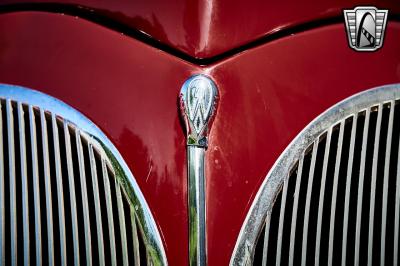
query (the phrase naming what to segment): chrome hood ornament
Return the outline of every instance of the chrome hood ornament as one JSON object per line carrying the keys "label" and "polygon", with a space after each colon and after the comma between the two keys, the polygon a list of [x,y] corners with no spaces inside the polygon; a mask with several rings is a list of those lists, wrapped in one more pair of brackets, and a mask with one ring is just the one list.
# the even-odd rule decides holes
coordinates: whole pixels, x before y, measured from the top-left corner
{"label": "chrome hood ornament", "polygon": [[206,204],[205,189],[206,185],[205,170],[205,152],[208,144],[207,137],[216,109],[218,93],[215,83],[209,78],[203,75],[196,75],[191,77],[183,84],[180,95],[181,111],[186,124],[187,138],[188,187],[188,204],[189,226],[189,264],[192,266],[202,266],[207,264],[206,251],[207,242],[206,239]]}
{"label": "chrome hood ornament", "polygon": [[207,147],[207,136],[212,119],[215,112],[218,93],[215,83],[209,78],[203,75],[195,75],[188,79],[183,85],[180,96],[182,113],[185,120],[188,137],[187,144],[202,147]]}

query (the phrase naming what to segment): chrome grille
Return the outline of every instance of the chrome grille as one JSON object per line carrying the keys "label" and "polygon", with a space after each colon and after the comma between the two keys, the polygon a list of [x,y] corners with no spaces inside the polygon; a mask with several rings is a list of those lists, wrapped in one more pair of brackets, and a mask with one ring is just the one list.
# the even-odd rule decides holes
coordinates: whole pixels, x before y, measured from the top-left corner
{"label": "chrome grille", "polygon": [[[108,147],[96,137],[55,113],[38,106],[4,97],[0,99],[0,130],[3,134],[0,138],[0,206],[1,212],[0,253],[1,265],[68,265],[167,265],[162,256],[163,249],[157,242],[157,232],[149,224],[151,214],[147,212],[139,193],[130,185],[130,181],[119,162]],[[26,93],[26,89],[1,85],[2,89],[17,90]],[[49,97],[33,91],[33,97]],[[95,126],[89,123],[89,128]]]}
{"label": "chrome grille", "polygon": [[400,159],[399,155],[400,121],[400,89],[396,86],[387,86],[359,94],[333,107],[310,124],[289,147],[274,166],[260,190],[243,227],[231,263],[233,265],[365,265],[398,265],[400,197]]}

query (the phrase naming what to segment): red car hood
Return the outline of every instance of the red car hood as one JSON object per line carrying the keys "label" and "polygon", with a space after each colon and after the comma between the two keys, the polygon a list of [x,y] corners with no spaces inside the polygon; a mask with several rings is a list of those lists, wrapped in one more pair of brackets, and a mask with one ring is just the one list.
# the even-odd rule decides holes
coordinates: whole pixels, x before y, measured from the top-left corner
{"label": "red car hood", "polygon": [[[56,11],[63,12],[63,8],[78,8],[82,11],[107,17],[111,21],[121,23],[135,29],[157,41],[193,58],[210,58],[233,50],[276,32],[295,26],[303,25],[312,21],[342,17],[342,9],[365,4],[365,1],[355,0],[348,1],[340,0],[329,0],[316,3],[310,0],[300,1],[288,0],[276,1],[254,0],[248,1],[204,0],[146,1],[120,0],[111,1],[107,0],[3,0],[0,6],[11,5],[22,9],[26,7],[31,8],[34,3],[37,9],[42,8],[47,10],[52,8]],[[375,5],[379,8],[387,8],[393,13],[400,13],[400,6],[394,1],[380,1],[374,0],[367,3],[371,5]]]}

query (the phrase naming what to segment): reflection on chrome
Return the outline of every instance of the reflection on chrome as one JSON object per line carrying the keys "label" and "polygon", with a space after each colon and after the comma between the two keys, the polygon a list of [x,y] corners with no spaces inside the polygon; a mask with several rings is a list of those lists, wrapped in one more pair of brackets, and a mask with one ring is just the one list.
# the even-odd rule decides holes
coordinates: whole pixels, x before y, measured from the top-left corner
{"label": "reflection on chrome", "polygon": [[212,118],[215,113],[218,93],[215,83],[209,78],[203,75],[195,75],[188,79],[182,87],[180,96],[181,110],[186,125],[188,152],[187,150],[188,170],[188,202],[189,224],[189,261],[190,265],[207,265],[206,250],[206,207],[205,188],[206,184],[205,173],[205,152],[208,142],[207,137],[210,127]]}
{"label": "reflection on chrome", "polygon": [[[143,264],[154,265],[168,265],[162,241],[154,219],[140,189],[128,167],[115,147],[100,129],[75,109],[52,97],[36,91],[21,87],[0,84],[0,131],[7,135],[5,146],[0,137],[0,201],[2,214],[0,236],[0,264],[4,264],[5,255],[14,262],[29,261],[29,256],[35,255],[37,265],[52,264],[56,261],[66,261],[69,254],[74,255],[67,260],[73,260],[76,265],[83,261],[90,266],[95,260],[102,266],[108,261],[115,266],[119,260],[126,265],[133,259],[135,265],[140,265],[139,243],[144,246],[146,260]],[[17,236],[17,224],[24,222],[23,237]],[[17,242],[24,238],[23,250],[17,250]],[[17,202],[22,208],[22,215],[16,215]],[[10,255],[5,254],[5,245],[11,245]],[[9,213],[4,213],[5,205],[9,206]],[[29,232],[30,227],[36,230],[33,234]],[[11,243],[5,243],[7,234]],[[29,221],[34,221],[34,226],[29,226]],[[22,178],[22,182],[16,182],[16,178]],[[10,220],[9,225],[5,224],[6,219]],[[9,167],[3,168],[5,161]],[[40,179],[44,179],[42,187]],[[42,232],[42,226],[47,228]],[[44,243],[43,239],[49,240]]]}
{"label": "reflection on chrome", "polygon": [[[332,209],[326,209],[331,224],[327,241],[329,249],[327,259],[331,265],[333,260],[333,246],[334,226],[338,187],[339,169],[345,122],[351,130],[346,136],[349,142],[349,159],[343,169],[350,169],[348,174],[343,175],[346,181],[343,222],[343,230],[342,239],[338,242],[343,246],[342,255],[342,265],[346,265],[346,250],[349,219],[349,202],[355,140],[359,137],[359,154],[360,158],[355,177],[359,179],[357,196],[355,218],[353,222],[355,233],[354,263],[358,265],[360,256],[366,256],[368,261],[372,263],[372,253],[374,214],[375,209],[382,207],[384,214],[387,211],[389,160],[383,160],[385,171],[382,179],[386,181],[386,188],[382,194],[384,198],[381,205],[374,206],[374,201],[369,202],[362,199],[367,147],[368,140],[374,147],[378,147],[380,140],[379,134],[381,126],[383,109],[385,111],[388,125],[387,139],[388,143],[385,158],[389,158],[390,152],[395,105],[400,99],[400,84],[395,84],[374,88],[355,95],[335,105],[320,115],[313,121],[294,139],[280,156],[267,175],[257,193],[243,224],[229,264],[233,266],[252,265],[258,239],[264,239],[258,254],[264,266],[268,258],[276,259],[276,265],[280,264],[281,260],[289,261],[289,265],[300,263],[295,261],[293,249],[297,248],[297,253],[301,255],[301,265],[306,265],[308,242],[315,248],[313,260],[317,265],[320,260],[321,234],[325,186],[332,133],[335,129],[337,139],[332,148],[337,150],[336,156],[330,160],[336,164],[332,174]],[[305,155],[308,155],[309,166],[305,176],[307,181],[304,186],[303,193],[306,200],[302,202],[304,210],[303,233],[299,236],[300,244],[295,247],[295,237],[299,199],[299,189]],[[360,239],[361,213],[363,205],[369,205],[370,211],[368,233],[367,254],[361,254],[360,249]],[[400,181],[396,183],[396,207],[393,231],[395,241],[391,242],[394,252],[394,261],[398,261],[397,255],[399,234],[400,200]],[[371,198],[375,198],[378,159],[378,149],[374,148],[370,156],[373,160],[370,186]],[[270,236],[274,203],[278,200],[280,194],[274,231],[276,234],[273,240],[277,247],[269,253],[268,245],[271,241]],[[386,215],[382,215],[383,230],[376,237],[381,246],[381,253],[385,252],[386,230]],[[314,204],[314,220],[316,227],[312,229],[315,233],[315,239],[308,240],[307,230],[312,230],[309,224],[310,216],[310,204]],[[376,132],[374,138],[368,139],[369,122],[372,113],[375,113]],[[316,167],[317,156],[320,161],[320,172],[317,176],[320,180],[321,185],[313,188],[314,171]],[[287,225],[292,223],[287,235],[291,239],[286,242],[282,235],[284,219],[289,217]],[[311,202],[311,193],[314,189],[317,194],[317,202]],[[356,131],[360,118],[364,121],[356,138]],[[289,179],[295,192],[289,195],[288,190]],[[285,210],[286,201],[290,201],[293,207]],[[316,154],[320,144],[323,148],[320,157]],[[400,171],[394,172],[395,179],[400,180]],[[282,250],[284,245],[289,256],[284,257]],[[286,212],[293,216],[285,217]],[[261,236],[262,229],[266,233]],[[327,144],[322,146],[319,142]],[[272,255],[270,258],[267,253]]]}

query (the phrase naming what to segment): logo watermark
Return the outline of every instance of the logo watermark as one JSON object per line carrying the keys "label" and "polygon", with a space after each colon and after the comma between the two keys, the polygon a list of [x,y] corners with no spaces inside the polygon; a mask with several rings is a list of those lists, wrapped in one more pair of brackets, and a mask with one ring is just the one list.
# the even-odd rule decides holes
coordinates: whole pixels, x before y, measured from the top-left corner
{"label": "logo watermark", "polygon": [[375,51],[382,47],[383,43],[387,20],[388,14],[388,10],[380,10],[374,7],[368,6],[361,6],[355,8],[351,10],[350,9],[344,10],[344,14],[349,45],[352,48],[357,51]]}

